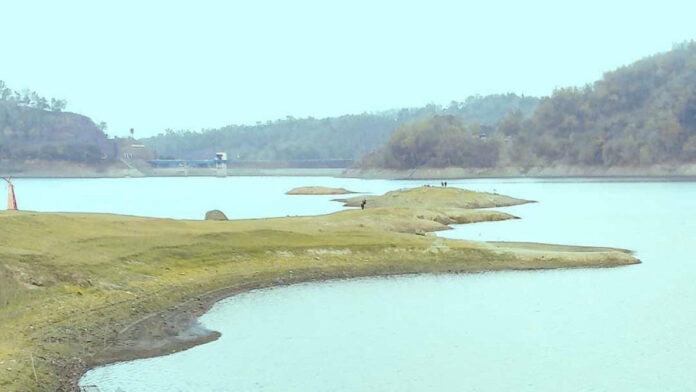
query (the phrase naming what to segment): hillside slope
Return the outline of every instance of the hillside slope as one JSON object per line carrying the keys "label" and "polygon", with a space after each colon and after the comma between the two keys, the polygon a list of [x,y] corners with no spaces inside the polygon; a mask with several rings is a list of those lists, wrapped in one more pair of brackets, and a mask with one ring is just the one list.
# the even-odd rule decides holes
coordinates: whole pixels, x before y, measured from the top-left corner
{"label": "hillside slope", "polygon": [[512,113],[494,127],[467,124],[451,116],[436,116],[406,124],[399,129],[385,146],[366,158],[361,166],[399,169],[456,167],[481,168],[519,167],[526,168],[571,167],[647,167],[653,165],[686,165],[696,163],[696,43],[690,42],[675,47],[672,51],[652,56],[605,74],[603,79],[582,88],[566,88],[555,90],[552,96],[544,98],[530,117],[526,118],[520,113]]}
{"label": "hillside slope", "polygon": [[89,163],[99,162],[106,155],[113,152],[113,148],[106,136],[88,117],[73,113],[44,110],[32,107],[23,106],[11,101],[0,101],[0,160],[11,160],[15,161],[32,160],[59,160]]}

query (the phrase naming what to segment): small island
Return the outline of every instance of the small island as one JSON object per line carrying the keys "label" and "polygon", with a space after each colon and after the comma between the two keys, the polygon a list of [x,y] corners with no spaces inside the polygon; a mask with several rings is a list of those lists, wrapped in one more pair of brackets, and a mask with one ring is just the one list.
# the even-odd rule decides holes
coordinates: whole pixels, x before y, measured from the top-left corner
{"label": "small island", "polygon": [[320,186],[306,186],[304,187],[297,187],[285,193],[288,195],[330,195],[351,194],[357,192],[350,191],[344,188],[335,188]]}
{"label": "small island", "polygon": [[[193,221],[101,214],[0,211],[0,317],[0,390],[37,390],[37,385],[46,390],[75,390],[80,376],[90,367],[106,363],[167,354],[219,338],[219,333],[202,328],[196,320],[218,300],[252,289],[331,279],[430,273],[439,274],[489,271],[589,267],[612,267],[640,263],[629,251],[610,248],[452,240],[424,234],[449,228],[448,224],[513,219],[513,215],[488,209],[530,202],[505,196],[450,188],[422,187],[391,192],[367,199],[366,209],[350,209],[319,216],[219,221]],[[360,198],[343,201],[353,207]]]}

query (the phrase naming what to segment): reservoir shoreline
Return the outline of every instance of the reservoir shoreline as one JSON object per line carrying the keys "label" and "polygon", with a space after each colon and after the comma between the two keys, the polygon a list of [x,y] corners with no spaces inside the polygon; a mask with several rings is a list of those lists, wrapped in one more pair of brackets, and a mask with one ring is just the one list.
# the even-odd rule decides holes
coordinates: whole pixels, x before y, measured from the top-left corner
{"label": "reservoir shoreline", "polygon": [[[654,178],[675,179],[696,179],[696,164],[661,164],[642,166],[579,166],[571,165],[515,167],[477,168],[447,167],[443,168],[422,168],[403,170],[372,168],[302,168],[285,167],[269,168],[234,167],[234,163],[229,163],[226,176],[252,176],[325,177],[370,179],[405,180],[477,179],[490,178],[623,178],[648,179]],[[189,168],[185,171],[180,168],[145,170],[146,162],[129,165],[119,162],[111,164],[89,165],[66,162],[50,162],[39,161],[26,164],[0,164],[0,175],[7,177],[22,178],[102,178],[155,177],[216,177],[219,173],[214,169],[205,169]]]}

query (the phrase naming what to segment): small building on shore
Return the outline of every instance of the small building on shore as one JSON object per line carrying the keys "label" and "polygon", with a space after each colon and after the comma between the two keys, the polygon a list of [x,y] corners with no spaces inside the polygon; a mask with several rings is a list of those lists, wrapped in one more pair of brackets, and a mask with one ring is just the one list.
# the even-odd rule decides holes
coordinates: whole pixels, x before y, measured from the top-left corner
{"label": "small building on shore", "polygon": [[224,177],[227,176],[227,153],[225,152],[217,152],[215,156],[215,160],[216,176],[220,177]]}

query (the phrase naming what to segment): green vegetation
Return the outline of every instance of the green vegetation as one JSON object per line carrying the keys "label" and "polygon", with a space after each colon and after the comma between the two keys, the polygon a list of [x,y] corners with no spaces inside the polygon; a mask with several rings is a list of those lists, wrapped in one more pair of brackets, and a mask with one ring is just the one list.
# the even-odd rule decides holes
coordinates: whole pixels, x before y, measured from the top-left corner
{"label": "green vegetation", "polygon": [[231,126],[199,132],[169,130],[155,137],[140,139],[147,147],[157,152],[159,156],[195,159],[211,157],[216,151],[227,151],[230,159],[283,161],[302,160],[359,159],[369,152],[384,144],[399,125],[433,115],[451,115],[468,122],[493,125],[511,111],[518,111],[523,115],[531,113],[538,103],[538,98],[509,94],[470,97],[464,102],[451,102],[449,106],[428,105],[424,107],[395,110],[379,113],[368,113],[320,119],[312,118],[296,119],[289,116],[285,119],[251,126]]}
{"label": "green vegetation", "polygon": [[0,101],[17,105],[22,107],[35,108],[41,110],[50,110],[54,112],[62,112],[65,108],[67,104],[67,100],[51,98],[50,101],[46,98],[39,95],[37,92],[33,91],[25,90],[21,92],[13,90],[7,86],[4,81],[0,80]]}
{"label": "green vegetation", "polygon": [[108,154],[113,155],[114,148],[104,133],[105,123],[98,127],[87,117],[72,113],[63,112],[66,105],[65,100],[43,98],[36,93],[27,91],[20,93],[7,88],[4,82],[0,80],[0,160],[22,161],[27,160],[58,160],[93,164],[99,162]]}
{"label": "green vegetation", "polygon": [[459,119],[453,116],[435,116],[401,126],[392,136],[386,146],[376,152],[365,157],[360,164],[364,167],[384,167],[392,169],[407,169],[421,167],[488,167],[495,166],[499,158],[501,141],[497,138],[486,139],[482,138],[483,128],[477,124],[467,125]]}
{"label": "green vegetation", "polygon": [[529,119],[519,112],[512,112],[495,126],[468,124],[454,117],[436,116],[404,125],[396,132],[385,146],[364,159],[363,167],[382,167],[396,169],[457,166],[462,167],[518,167],[568,165],[595,166],[635,166],[657,164],[679,164],[696,162],[696,43],[689,42],[677,46],[671,51],[641,60],[633,64],[605,74],[602,80],[582,88],[565,88],[556,90],[551,97],[543,98]]}
{"label": "green vegetation", "polygon": [[514,218],[507,214],[486,209],[477,210],[463,207],[507,205],[526,202],[502,196],[440,188],[424,187],[390,193],[370,201],[366,210],[353,209],[323,216],[227,221],[190,221],[97,214],[65,214],[0,211],[0,323],[0,391],[71,390],[86,367],[114,360],[166,353],[212,339],[208,337],[186,341],[178,333],[192,324],[190,318],[204,311],[215,300],[244,290],[303,281],[393,274],[467,272],[491,270],[578,267],[606,267],[638,263],[628,252],[604,248],[588,248],[530,244],[502,244],[449,240],[421,234],[428,231],[447,229],[446,223]]}

